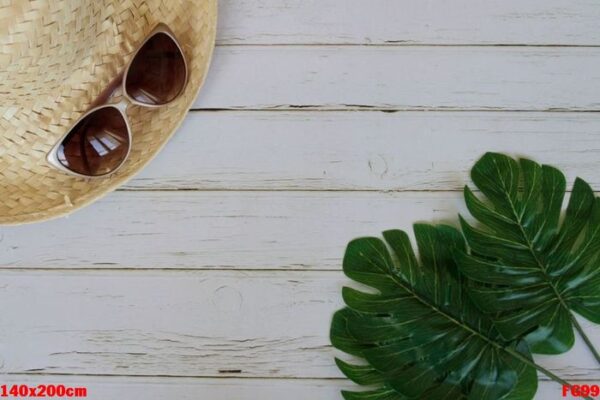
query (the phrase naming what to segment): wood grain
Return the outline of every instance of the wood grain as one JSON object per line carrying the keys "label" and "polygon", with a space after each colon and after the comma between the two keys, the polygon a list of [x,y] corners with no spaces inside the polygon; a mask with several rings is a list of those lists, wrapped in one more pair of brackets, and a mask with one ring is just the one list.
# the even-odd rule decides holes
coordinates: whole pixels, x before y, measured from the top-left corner
{"label": "wood grain", "polygon": [[[341,389],[353,389],[352,384],[340,379],[237,379],[193,378],[135,377],[122,378],[118,377],[96,376],[77,377],[71,376],[54,376],[0,375],[0,379],[7,384],[27,384],[31,385],[60,383],[73,387],[88,387],[88,400],[138,399],[151,400],[163,400],[167,399],[188,400],[267,400],[273,399],[300,400],[318,399],[333,400],[342,400]],[[560,393],[558,387],[549,382],[544,382],[541,387],[549,393]]]}
{"label": "wood grain", "polygon": [[274,46],[243,47],[233,46],[217,48],[214,62],[205,87],[194,107],[217,109],[283,109],[298,108],[323,109],[448,110],[600,110],[600,48],[436,47],[399,47]]}
{"label": "wood grain", "polygon": [[[423,1],[401,0],[224,0],[220,2],[219,40],[212,71],[195,108],[174,140],[148,169],[121,191],[66,219],[16,228],[0,227],[0,375],[3,383],[58,383],[89,386],[91,399],[208,399],[212,400],[309,399],[342,400],[338,390],[355,388],[335,368],[328,333],[331,314],[341,306],[340,288],[348,282],[339,271],[345,244],[356,236],[375,235],[387,228],[409,229],[413,221],[452,221],[463,208],[458,190],[468,181],[468,168],[488,149],[524,155],[562,168],[571,180],[578,174],[598,189],[600,85],[600,4],[587,0]],[[569,354],[535,359],[571,381],[600,381],[600,369],[579,341]],[[536,399],[562,398],[559,386],[544,380]],[[583,322],[593,341],[599,345],[600,329]]]}
{"label": "wood grain", "polygon": [[487,151],[497,151],[526,156],[560,168],[572,179],[576,176],[584,177],[593,187],[600,188],[597,162],[600,157],[600,119],[593,113],[483,113],[427,112],[382,113],[338,112],[232,112],[194,112],[189,115],[180,131],[152,164],[124,188],[131,190],[191,189],[212,190],[460,190],[468,178],[468,171],[476,160]]}
{"label": "wood grain", "polygon": [[[341,307],[341,286],[348,282],[340,272],[226,272],[222,271],[186,272],[95,272],[72,271],[50,272],[44,271],[18,272],[2,271],[0,296],[3,312],[0,316],[0,352],[2,359],[1,373],[32,373],[214,377],[336,378],[341,376],[333,361],[335,355],[344,356],[331,348],[328,336],[330,320],[334,311]],[[600,379],[600,371],[586,348],[579,343],[569,354],[552,357],[535,357],[540,363],[568,379]],[[600,327],[583,323],[594,339],[600,332]]]}
{"label": "wood grain", "polygon": [[[88,400],[129,399],[162,400],[166,399],[189,400],[207,399],[212,400],[263,400],[271,399],[302,400],[313,399],[342,400],[340,390],[357,390],[356,386],[349,382],[339,379],[255,379],[175,378],[153,377],[120,377],[94,376],[78,377],[72,376],[0,375],[2,381],[9,385],[14,384],[26,384],[30,385],[62,383],[71,387],[88,387]],[[568,400],[575,400],[575,397],[561,397],[562,390],[557,384],[547,381],[540,382],[536,400],[545,400],[557,398]]]}
{"label": "wood grain", "polygon": [[408,0],[293,0],[224,0],[220,2],[219,44],[324,44],[468,44],[599,45],[600,35],[597,25],[600,14],[600,7],[596,2],[585,0],[520,0],[491,1],[455,0],[450,2],[427,0],[418,1]]}
{"label": "wood grain", "polygon": [[441,192],[404,193],[318,192],[119,192],[67,218],[34,225],[0,228],[2,250],[0,264],[8,268],[101,268],[110,267],[117,268],[272,269],[340,269],[342,255],[347,242],[357,236],[378,234],[385,229],[396,228],[410,229],[413,223],[422,220],[456,220],[456,214],[462,205],[461,194]]}
{"label": "wood grain", "polygon": [[351,192],[119,192],[67,218],[34,225],[0,228],[1,257],[0,262],[4,269],[37,268],[96,268],[277,270],[281,269],[304,270],[339,270],[345,246],[353,238],[366,235],[377,235],[384,230],[396,228],[410,231],[413,223],[421,221],[457,223],[457,213],[467,214],[461,192],[411,192],[389,193]]}

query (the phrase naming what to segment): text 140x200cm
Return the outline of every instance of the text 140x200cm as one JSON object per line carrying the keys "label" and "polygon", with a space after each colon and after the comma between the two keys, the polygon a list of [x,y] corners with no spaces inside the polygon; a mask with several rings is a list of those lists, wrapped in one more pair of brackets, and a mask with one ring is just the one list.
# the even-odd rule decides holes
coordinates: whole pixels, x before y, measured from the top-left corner
{"label": "text 140x200cm", "polygon": [[31,386],[22,384],[20,385],[0,385],[0,398],[83,398],[87,397],[87,388],[81,387],[70,387],[63,385],[43,385]]}

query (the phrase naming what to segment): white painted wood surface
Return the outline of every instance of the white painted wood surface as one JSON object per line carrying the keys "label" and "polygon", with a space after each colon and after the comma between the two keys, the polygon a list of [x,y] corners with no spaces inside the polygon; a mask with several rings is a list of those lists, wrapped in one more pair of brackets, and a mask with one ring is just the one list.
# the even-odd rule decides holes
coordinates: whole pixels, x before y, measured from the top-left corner
{"label": "white painted wood surface", "polygon": [[119,192],[101,201],[93,208],[84,210],[68,218],[49,222],[39,225],[0,229],[3,269],[35,269],[39,268],[66,269],[146,269],[281,270],[340,271],[343,253],[347,243],[354,237],[380,235],[384,230],[400,228],[410,232],[414,222],[450,223],[456,226],[459,213],[470,219],[460,192],[300,192],[278,191],[255,192],[223,191]]}
{"label": "white painted wood surface", "polygon": [[[343,305],[339,293],[343,285],[350,282],[344,279],[339,272],[239,271],[167,272],[122,271],[116,274],[112,271],[12,272],[0,272],[3,285],[0,292],[0,303],[6,307],[0,318],[3,334],[0,346],[3,373],[37,373],[111,375],[201,377],[338,378],[343,376],[331,361],[335,356],[345,356],[331,348],[328,337],[331,315]],[[539,363],[567,379],[600,380],[600,372],[595,361],[584,346],[577,345],[570,354],[553,357],[536,357]],[[593,337],[600,335],[600,326],[583,322],[584,329]]]}
{"label": "white painted wood surface", "polygon": [[68,218],[39,225],[1,229],[4,267],[87,268],[108,267],[149,268],[232,269],[286,269],[341,270],[341,259],[347,242],[356,236],[377,235],[383,230],[398,227],[410,229],[414,221],[453,220],[462,206],[459,192],[364,193],[360,192],[211,192],[119,192],[100,202],[91,209],[84,210]]}
{"label": "white painted wood surface", "polygon": [[233,46],[219,48],[216,52],[211,74],[204,91],[194,107],[218,109],[256,109],[293,108],[326,109],[449,110],[600,110],[600,47],[588,48],[540,47],[366,47],[310,46]]}
{"label": "white painted wood surface", "polygon": [[[85,377],[81,378],[70,376],[51,377],[36,375],[18,375],[8,377],[3,380],[9,384],[31,384],[36,385],[42,383],[50,384],[63,383],[72,387],[88,387],[88,400],[136,399],[155,400],[175,399],[180,400],[247,400],[272,399],[301,400],[323,399],[330,400],[342,400],[340,389],[352,389],[352,385],[340,379],[330,380],[304,379],[217,379],[205,378],[183,379],[179,378],[129,377],[124,378],[116,377]],[[545,393],[554,394],[559,392],[560,388],[545,381],[541,388]]]}
{"label": "white painted wood surface", "polygon": [[590,0],[488,0],[484,1],[462,0],[445,1],[433,0],[284,0],[224,0],[220,2],[219,44],[338,44],[451,44],[576,45],[600,45],[600,32],[597,25],[600,17],[600,4]]}
{"label": "white painted wood surface", "polygon": [[494,150],[529,157],[560,168],[572,179],[578,175],[600,189],[600,176],[598,172],[600,119],[595,113],[449,112],[356,113],[352,112],[249,112],[235,111],[231,112],[192,112],[174,139],[148,168],[127,185],[127,189],[276,190],[383,190],[387,191],[426,190],[460,190],[468,178],[468,169],[483,152]]}
{"label": "white painted wood surface", "polygon": [[[493,150],[528,156],[564,169],[570,180],[579,175],[600,189],[600,29],[600,4],[587,0],[424,1],[400,0],[224,0],[220,2],[219,48],[205,88],[179,133],[150,167],[118,192],[67,219],[22,227],[0,228],[0,371],[2,382],[35,384],[49,382],[89,386],[91,399],[148,399],[269,400],[342,399],[338,390],[356,387],[342,379],[333,362],[334,351],[327,338],[331,313],[341,305],[340,288],[347,283],[339,268],[347,240],[393,228],[409,229],[414,221],[447,221],[463,210],[459,190],[468,180],[468,168],[484,151]],[[574,381],[600,382],[600,371],[579,341],[573,351],[560,357],[535,357],[543,364]],[[561,399],[560,387],[544,380],[536,399]],[[600,330],[585,324],[595,342],[600,345]]]}

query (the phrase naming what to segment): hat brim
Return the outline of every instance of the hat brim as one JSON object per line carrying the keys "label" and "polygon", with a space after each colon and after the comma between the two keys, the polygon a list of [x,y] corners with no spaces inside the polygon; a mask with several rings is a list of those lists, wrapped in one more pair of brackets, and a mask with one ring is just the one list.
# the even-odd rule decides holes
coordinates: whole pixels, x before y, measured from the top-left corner
{"label": "hat brim", "polygon": [[[181,124],[199,92],[206,77],[214,49],[217,19],[217,0],[147,0],[143,2],[104,0],[61,0],[63,7],[56,7],[57,0],[40,0],[37,12],[30,11],[31,1],[15,1],[12,6],[0,6],[0,15],[6,16],[10,7],[11,18],[0,19],[0,40],[8,52],[0,57],[0,91],[9,94],[0,108],[0,180],[0,224],[22,224],[64,216],[91,203],[122,185],[154,158]],[[75,121],[86,112],[97,97],[126,66],[137,47],[158,23],[164,23],[172,30],[182,47],[188,63],[189,81],[183,94],[170,105],[160,108],[129,107],[127,111],[132,133],[132,147],[129,157],[117,173],[102,179],[79,178],[54,168],[45,157]],[[15,34],[25,25],[32,35]]]}

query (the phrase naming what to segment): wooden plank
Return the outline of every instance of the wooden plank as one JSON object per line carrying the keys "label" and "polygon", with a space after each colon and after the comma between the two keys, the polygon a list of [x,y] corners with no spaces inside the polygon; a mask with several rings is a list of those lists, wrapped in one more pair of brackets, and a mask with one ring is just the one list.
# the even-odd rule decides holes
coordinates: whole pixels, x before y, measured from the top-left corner
{"label": "wooden plank", "polygon": [[68,218],[32,225],[0,228],[1,257],[0,262],[4,269],[23,268],[90,268],[199,269],[339,270],[345,246],[353,238],[366,235],[376,235],[385,230],[395,228],[410,230],[413,222],[428,221],[456,223],[458,212],[466,214],[461,192],[414,192],[390,193],[344,192],[118,192]]}
{"label": "wooden plank", "polygon": [[401,193],[395,194],[347,192],[118,192],[68,218],[38,224],[15,227],[0,227],[0,235],[2,248],[0,264],[8,268],[14,267],[83,268],[102,266],[142,268],[291,269],[339,269],[345,245],[352,238],[367,234],[376,234],[388,228],[410,228],[415,221],[454,218],[462,201],[459,193]]}
{"label": "wooden plank", "polygon": [[[54,271],[2,271],[0,296],[3,312],[0,316],[1,373],[37,373],[115,375],[141,375],[217,377],[341,378],[333,360],[335,355],[344,356],[330,347],[328,335],[331,316],[341,305],[340,289],[347,281],[340,272],[237,272],[211,271],[198,272]],[[600,372],[592,356],[579,342],[569,354],[553,357],[535,357],[541,364],[567,379],[600,380]],[[595,343],[600,336],[600,326],[583,323]]]}
{"label": "wooden plank", "polygon": [[[9,385],[16,384],[26,384],[30,385],[62,383],[71,387],[87,387],[88,393],[87,400],[137,399],[152,400],[163,400],[168,399],[189,400],[272,400],[276,399],[297,400],[317,399],[334,400],[342,400],[341,389],[350,389],[354,386],[342,380],[316,379],[219,379],[204,378],[194,379],[141,377],[84,377],[62,376],[58,377],[38,376],[1,376],[2,382]],[[543,387],[554,386],[549,382],[544,382]],[[552,389],[559,391],[558,386]]]}
{"label": "wooden plank", "polygon": [[585,0],[535,0],[521,1],[515,0],[495,1],[457,0],[449,2],[427,0],[423,1],[401,0],[285,0],[224,0],[220,2],[219,39],[220,44],[449,44],[472,44],[599,45],[600,33],[596,26],[600,16],[600,6],[596,2]]}
{"label": "wooden plank", "polygon": [[600,119],[593,113],[497,113],[413,112],[399,113],[309,112],[234,112],[221,113],[207,112],[192,112],[180,131],[158,157],[142,174],[127,185],[127,189],[275,190],[460,190],[467,179],[469,170],[477,158],[491,150],[523,155],[561,168],[571,179],[580,176],[599,189],[600,179],[597,162],[600,157]]}
{"label": "wooden plank", "polygon": [[[16,384],[25,384],[31,386],[41,384],[63,384],[69,387],[87,387],[89,400],[128,399],[162,400],[166,399],[191,400],[205,399],[216,400],[250,400],[263,399],[267,400],[284,398],[288,400],[304,400],[311,399],[342,400],[340,390],[357,390],[353,384],[341,379],[223,379],[199,378],[194,379],[143,377],[92,377],[62,376],[58,377],[46,376],[14,376],[0,375],[2,382],[9,385]],[[555,398],[574,400],[572,396],[562,397],[562,387],[552,382],[542,381],[535,400],[545,400]]]}
{"label": "wooden plank", "polygon": [[195,104],[195,108],[240,109],[263,109],[305,107],[316,109],[348,109],[429,110],[433,109],[494,110],[600,110],[600,48],[454,47],[400,47],[276,46],[240,47],[218,47],[212,69],[204,90]]}

